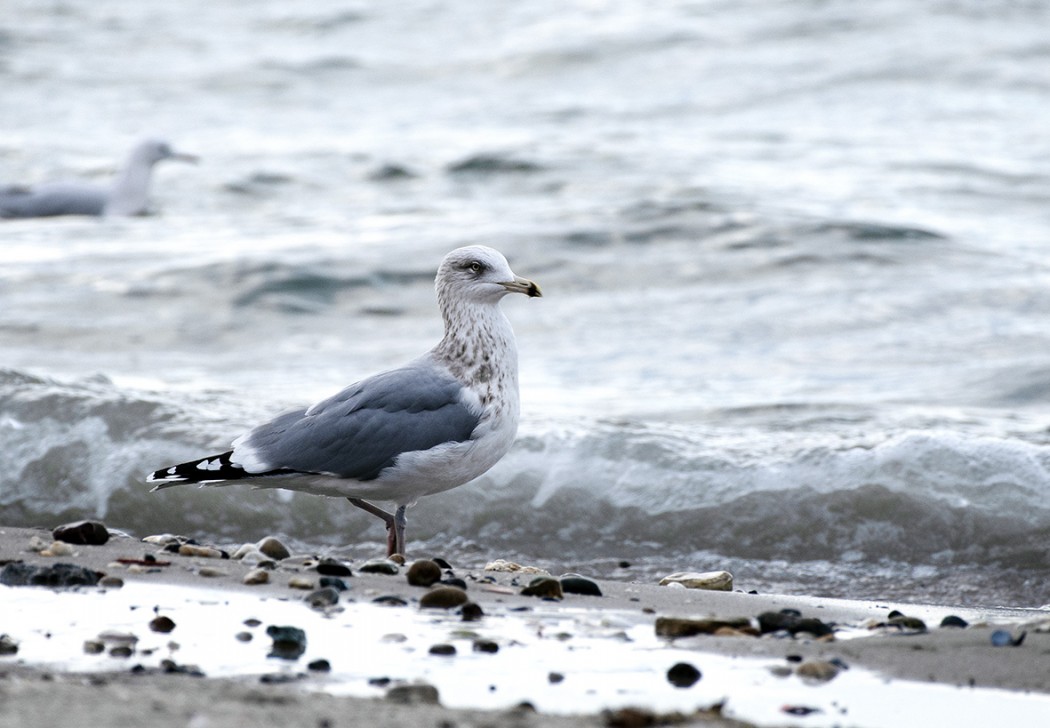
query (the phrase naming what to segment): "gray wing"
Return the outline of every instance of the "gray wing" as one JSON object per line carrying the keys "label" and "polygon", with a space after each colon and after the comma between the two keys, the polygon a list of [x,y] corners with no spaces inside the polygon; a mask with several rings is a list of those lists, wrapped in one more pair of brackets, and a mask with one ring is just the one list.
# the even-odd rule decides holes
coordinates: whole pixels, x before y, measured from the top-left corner
{"label": "gray wing", "polygon": [[62,215],[102,215],[107,199],[107,193],[102,189],[86,185],[55,183],[40,186],[36,188],[12,187],[0,189],[0,217],[13,218],[47,217]]}
{"label": "gray wing", "polygon": [[247,459],[265,463],[267,469],[329,474],[360,480],[373,480],[402,453],[429,449],[444,443],[469,440],[481,416],[462,402],[462,385],[447,373],[421,365],[386,372],[359,382],[308,409],[291,411],[253,430],[234,444],[234,460],[238,460],[238,450],[248,449],[252,453]]}

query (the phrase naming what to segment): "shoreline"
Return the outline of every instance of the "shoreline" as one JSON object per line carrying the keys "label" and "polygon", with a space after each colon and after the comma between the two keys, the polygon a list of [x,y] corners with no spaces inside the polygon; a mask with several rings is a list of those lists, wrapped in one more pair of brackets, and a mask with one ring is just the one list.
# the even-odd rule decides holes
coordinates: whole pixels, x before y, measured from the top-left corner
{"label": "shoreline", "polygon": [[[695,692],[719,679],[724,657],[740,665],[761,665],[762,674],[780,670],[778,689],[797,685],[800,703],[825,701],[859,674],[870,673],[882,681],[968,689],[995,689],[1050,699],[1050,675],[1040,668],[1050,648],[1050,610],[968,608],[746,593],[746,583],[731,591],[706,591],[585,577],[601,589],[602,597],[568,594],[554,602],[519,593],[534,576],[452,564],[452,572],[467,585],[466,596],[484,611],[478,622],[464,622],[456,609],[422,609],[418,600],[431,589],[408,584],[403,566],[397,575],[363,573],[355,562],[337,605],[312,609],[305,603],[320,587],[315,554],[292,556],[268,571],[269,582],[247,586],[243,580],[254,565],[239,560],[180,555],[119,534],[102,546],[75,545],[67,555],[45,556],[28,548],[52,541],[49,530],[0,528],[0,562],[46,567],[61,561],[121,579],[125,587],[82,587],[76,592],[25,586],[0,586],[0,600],[23,606],[0,629],[21,643],[18,653],[0,657],[0,693],[5,709],[0,725],[15,725],[59,711],[85,712],[110,725],[129,718],[121,711],[151,709],[150,725],[187,725],[187,712],[206,710],[213,724],[224,724],[223,711],[261,711],[257,725],[282,725],[291,716],[305,725],[339,725],[348,713],[372,725],[434,724],[479,725],[497,719],[522,726],[615,725],[611,716],[593,708],[578,716],[542,707],[559,688],[510,677],[499,683],[499,695],[522,695],[541,712],[509,705],[496,708],[446,707],[446,703],[473,702],[441,691],[438,703],[401,705],[379,689],[345,695],[371,669],[380,670],[380,631],[401,631],[406,645],[392,655],[414,650],[409,665],[432,660],[434,681],[469,682],[471,671],[504,664],[513,672],[524,662],[566,664],[567,685],[575,679],[572,649],[599,662],[622,663],[642,677],[653,673],[656,691],[693,708],[685,710],[666,702],[642,708],[652,714],[683,714],[706,725],[742,725],[704,710],[718,702],[709,697],[681,702],[688,692],[675,691],[660,672],[638,666],[663,650],[704,670]],[[312,642],[334,666],[329,678],[312,674],[282,684],[262,684],[253,667],[203,667],[204,679],[152,669],[130,672],[140,655],[123,662],[108,656],[39,659],[45,646],[54,648],[64,630],[77,647],[97,634],[97,625],[88,626],[88,604],[112,605],[150,591],[167,594],[173,588],[209,605],[201,611],[208,627],[194,628],[192,606],[152,607],[180,624],[171,637],[193,637],[193,629],[224,629],[207,616],[232,615],[245,604],[264,621],[290,618],[307,626]],[[832,637],[782,631],[757,637],[753,626],[668,640],[653,634],[658,619],[746,620],[752,626],[760,614],[792,610],[837,629]],[[471,629],[503,647],[498,662],[469,654]],[[815,689],[787,676],[802,663],[830,669]],[[457,656],[440,660],[426,656],[425,647],[444,640],[460,646]],[[140,645],[165,643],[135,614]],[[330,651],[357,626],[365,647]],[[997,629],[1025,639],[1016,646],[993,646],[992,635]],[[405,663],[386,663],[394,684],[420,682],[419,678],[400,680]],[[938,627],[949,614],[967,621],[967,628]],[[779,724],[819,724],[787,713]],[[304,673],[306,657],[281,669]],[[52,604],[70,604],[56,616],[44,617]],[[95,670],[68,669],[72,663],[102,666]],[[171,653],[177,662],[193,647],[189,638],[184,651]],[[314,588],[291,589],[294,578]],[[729,697],[727,716],[740,701]],[[890,623],[894,609],[906,618]],[[267,639],[258,632],[254,650]],[[151,558],[169,565],[148,567]]]}

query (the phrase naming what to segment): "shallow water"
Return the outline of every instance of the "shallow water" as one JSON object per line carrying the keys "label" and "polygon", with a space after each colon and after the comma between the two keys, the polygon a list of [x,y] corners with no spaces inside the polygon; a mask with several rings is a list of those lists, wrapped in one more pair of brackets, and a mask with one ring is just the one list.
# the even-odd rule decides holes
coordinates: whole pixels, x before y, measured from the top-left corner
{"label": "shallow water", "polygon": [[5,523],[36,525],[92,514],[139,535],[168,531],[234,543],[276,532],[296,542],[374,550],[382,535],[373,520],[337,502],[241,490],[146,492],[143,473],[226,444],[252,423],[419,353],[441,336],[432,293],[433,270],[448,249],[480,241],[505,251],[516,271],[541,282],[545,298],[505,304],[520,339],[523,420],[516,450],[479,482],[421,503],[411,512],[412,549],[456,557],[477,552],[636,579],[688,568],[731,568],[743,588],[1025,606],[1050,604],[1050,456],[1049,268],[1042,262],[1050,220],[1050,143],[1043,127],[1050,98],[1043,4],[994,2],[877,3],[675,2],[649,8],[581,3],[448,6],[431,2],[229,6],[193,1],[164,7],[112,1],[87,4],[16,2],[0,25],[0,72],[7,100],[0,138],[0,183],[74,177],[105,179],[138,137],[158,134],[204,158],[200,166],[162,165],[153,180],[156,215],[138,220],[4,220],[0,229],[0,510]]}

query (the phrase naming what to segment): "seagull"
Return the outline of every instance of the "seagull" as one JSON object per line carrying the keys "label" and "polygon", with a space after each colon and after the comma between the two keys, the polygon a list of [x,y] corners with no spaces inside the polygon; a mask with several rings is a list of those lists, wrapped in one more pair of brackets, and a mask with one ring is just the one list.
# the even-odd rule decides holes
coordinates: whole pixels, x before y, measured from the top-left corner
{"label": "seagull", "polygon": [[67,215],[103,215],[126,216],[142,215],[147,212],[149,187],[153,164],[166,159],[195,163],[199,159],[193,155],[174,151],[166,141],[147,140],[138,144],[131,152],[125,165],[109,188],[82,182],[59,182],[42,184],[31,188],[19,186],[0,188],[0,218],[25,218]]}
{"label": "seagull", "polygon": [[[507,294],[542,295],[537,283],[514,274],[503,254],[487,246],[470,246],[454,250],[444,257],[437,271],[435,286],[446,332],[435,348],[402,366],[368,377],[309,407],[290,410],[238,437],[228,451],[155,471],[147,479],[154,491],[188,482],[217,487],[245,481],[259,488],[285,488],[323,496],[347,498],[353,505],[383,520],[387,529],[387,555],[404,554],[406,509],[420,498],[461,486],[486,472],[509,451],[515,436],[519,417],[517,350],[513,330],[499,303]],[[371,504],[370,499],[394,503],[393,514]]]}

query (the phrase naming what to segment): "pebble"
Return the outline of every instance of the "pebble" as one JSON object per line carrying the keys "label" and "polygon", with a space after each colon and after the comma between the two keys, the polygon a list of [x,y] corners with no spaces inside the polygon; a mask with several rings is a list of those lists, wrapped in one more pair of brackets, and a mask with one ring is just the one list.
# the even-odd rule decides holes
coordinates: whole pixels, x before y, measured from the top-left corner
{"label": "pebble", "polygon": [[377,604],[382,607],[408,607],[408,601],[394,594],[384,594],[372,600],[372,604]]}
{"label": "pebble", "polygon": [[839,673],[840,667],[832,662],[828,661],[808,661],[800,664],[796,667],[795,672],[800,678],[807,682],[814,683],[820,683],[827,682],[835,678]]}
{"label": "pebble", "polygon": [[473,652],[496,653],[499,651],[499,645],[495,641],[484,639],[478,639],[473,642]]}
{"label": "pebble", "polygon": [[698,572],[679,572],[668,575],[660,580],[659,585],[666,586],[673,584],[678,584],[686,588],[719,591],[733,591],[733,578],[732,573],[724,571]]}
{"label": "pebble", "polygon": [[990,637],[991,644],[996,647],[1001,647],[1008,646],[1013,647],[1020,646],[1024,641],[1027,633],[1023,631],[1015,638],[1010,631],[1004,629],[994,630]]}
{"label": "pebble", "polygon": [[0,637],[0,655],[10,655],[17,654],[19,647],[19,642],[9,635],[3,633]]}
{"label": "pebble", "polygon": [[38,553],[48,548],[49,542],[37,535],[35,535],[30,538],[27,549],[28,551]]}
{"label": "pebble", "polygon": [[400,566],[402,566],[406,563],[406,559],[404,555],[400,553],[396,553],[390,556],[389,555],[389,560]]}
{"label": "pebble", "polygon": [[550,577],[537,577],[530,582],[520,593],[525,596],[534,596],[549,599],[555,599],[559,600],[563,598],[563,592],[561,584],[558,580]]}
{"label": "pebble", "polygon": [[31,565],[20,562],[13,562],[5,565],[0,572],[0,583],[9,586],[41,586],[48,587],[95,586],[103,574],[73,564],[59,563],[44,567]]}
{"label": "pebble", "polygon": [[484,571],[508,572],[513,573],[541,575],[549,575],[549,572],[541,568],[530,566],[525,566],[512,562],[501,559],[498,559],[488,563],[484,567]]}
{"label": "pebble", "polygon": [[413,586],[429,587],[441,580],[442,576],[442,569],[437,563],[431,560],[417,560],[411,564],[406,573],[406,577],[409,584]]}
{"label": "pebble", "polygon": [[454,645],[446,643],[441,643],[430,646],[429,654],[444,656],[456,656],[457,651]]}
{"label": "pebble", "polygon": [[279,561],[289,558],[291,554],[287,547],[281,541],[274,537],[270,536],[262,539],[254,546],[257,550],[275,561]]}
{"label": "pebble", "polygon": [[319,585],[322,587],[330,587],[335,589],[340,592],[348,591],[349,587],[341,578],[332,576],[322,576],[319,580]]}
{"label": "pebble", "polygon": [[454,587],[441,586],[433,589],[424,594],[420,599],[420,608],[434,608],[447,609],[463,605],[469,601],[469,597],[464,591]]}
{"label": "pebble", "polygon": [[98,585],[105,588],[118,589],[124,587],[124,581],[120,577],[112,576],[104,576],[99,580]]}
{"label": "pebble", "polygon": [[252,641],[253,637],[252,633],[246,631],[242,631],[235,634],[235,639],[241,642],[248,642]]}
{"label": "pebble", "polygon": [[339,577],[352,577],[352,571],[346,564],[335,559],[326,558],[319,561],[315,568],[320,575]]}
{"label": "pebble", "polygon": [[293,660],[297,659],[305,652],[307,641],[305,632],[301,629],[293,626],[280,626],[272,625],[267,628],[267,634],[274,641],[269,656],[284,659]]}
{"label": "pebble", "polygon": [[484,612],[481,606],[473,602],[467,602],[462,605],[461,613],[462,620],[467,622],[478,621],[484,616]]}
{"label": "pebble", "polygon": [[690,687],[700,680],[701,676],[700,670],[691,664],[684,662],[679,662],[672,666],[667,673],[667,680],[677,688],[686,688]]}
{"label": "pebble", "polygon": [[166,633],[170,633],[176,626],[173,620],[166,616],[158,616],[149,622],[149,627],[153,632]]}
{"label": "pebble", "polygon": [[453,577],[444,578],[438,583],[448,586],[459,588],[465,591],[468,589],[466,581],[458,577]]}
{"label": "pebble", "polygon": [[331,672],[331,666],[328,660],[323,658],[311,661],[307,666],[307,669],[314,672]]}
{"label": "pebble", "polygon": [[260,568],[255,568],[245,574],[242,580],[243,583],[247,585],[258,585],[268,583],[270,578],[269,573],[266,569]]}
{"label": "pebble", "polygon": [[52,535],[55,540],[71,544],[86,545],[103,545],[109,540],[110,535],[105,525],[99,521],[83,520],[77,522],[61,525],[52,530]]}
{"label": "pebble", "polygon": [[87,654],[100,654],[105,651],[105,646],[103,642],[95,640],[86,640],[83,645],[83,651]]}
{"label": "pebble", "polygon": [[597,583],[578,575],[567,575],[560,578],[562,592],[574,594],[599,597],[603,596],[600,588]]}
{"label": "pebble", "polygon": [[948,615],[943,618],[940,624],[940,628],[965,628],[970,625],[962,618],[955,615]]}
{"label": "pebble", "polygon": [[289,588],[305,590],[312,590],[315,588],[315,584],[313,580],[306,577],[298,576],[294,576],[289,579],[288,584]]}
{"label": "pebble", "polygon": [[558,684],[564,681],[565,677],[563,673],[557,672],[549,672],[548,677],[548,682],[551,684]]}
{"label": "pebble", "polygon": [[197,569],[197,574],[202,577],[214,578],[226,576],[228,572],[217,568],[208,566],[204,566]]}
{"label": "pebble", "polygon": [[799,616],[798,610],[782,610],[778,612],[764,612],[757,617],[762,634],[780,631],[785,631],[793,635],[801,633],[808,633],[818,637],[834,634],[832,628],[817,618],[807,618]]}
{"label": "pebble", "polygon": [[887,625],[898,628],[903,632],[916,634],[921,633],[925,633],[927,629],[925,622],[919,618],[899,614],[891,617],[887,620]]}
{"label": "pebble", "polygon": [[662,617],[658,617],[655,623],[656,636],[672,638],[688,637],[702,634],[713,635],[727,629],[740,633],[757,634],[748,618],[722,619],[701,619]]}
{"label": "pebble", "polygon": [[304,600],[311,608],[318,609],[323,609],[338,604],[339,600],[339,591],[331,587],[323,587],[307,595]]}
{"label": "pebble", "polygon": [[209,547],[190,544],[181,544],[177,550],[178,554],[184,556],[206,558],[229,558],[222,550]]}
{"label": "pebble", "polygon": [[367,561],[359,567],[359,571],[363,573],[371,573],[389,575],[395,575],[399,573],[399,568],[398,564],[391,560],[387,559],[372,559]]}
{"label": "pebble", "polygon": [[401,704],[414,704],[435,705],[439,704],[439,694],[437,688],[429,684],[421,683],[408,685],[398,685],[390,688],[386,694],[386,698],[393,702]]}
{"label": "pebble", "polygon": [[39,552],[41,556],[50,557],[57,557],[72,556],[74,551],[71,545],[67,543],[59,541],[56,541],[52,543],[45,549]]}
{"label": "pebble", "polygon": [[173,545],[180,545],[189,539],[171,534],[160,534],[144,537],[142,541],[162,548]]}
{"label": "pebble", "polygon": [[134,653],[134,649],[127,645],[119,645],[110,649],[108,654],[112,657],[121,658],[126,658],[131,657]]}

